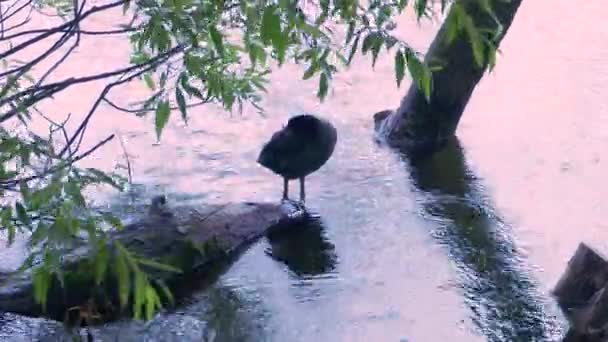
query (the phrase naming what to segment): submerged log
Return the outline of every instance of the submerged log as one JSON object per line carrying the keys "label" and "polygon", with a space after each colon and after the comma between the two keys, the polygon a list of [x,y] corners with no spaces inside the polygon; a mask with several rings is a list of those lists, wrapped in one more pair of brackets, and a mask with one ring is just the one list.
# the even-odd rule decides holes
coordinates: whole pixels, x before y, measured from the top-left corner
{"label": "submerged log", "polygon": [[570,330],[563,341],[605,341],[608,337],[608,260],[598,252],[584,243],[580,243],[575,253],[569,262],[566,270],[554,288],[553,293],[560,307],[570,323]]}
{"label": "submerged log", "polygon": [[[187,287],[182,283],[192,281],[192,276],[200,277],[212,271],[214,264],[234,257],[259,238],[270,232],[283,230],[308,218],[306,211],[302,208],[289,202],[281,204],[261,203],[232,203],[224,205],[211,205],[198,210],[191,208],[180,208],[152,213],[137,222],[125,226],[123,230],[109,234],[109,249],[114,250],[115,241],[119,241],[132,252],[139,256],[168,264],[180,269],[182,273],[154,270],[149,273],[154,280],[162,280],[172,291]],[[46,310],[36,303],[33,288],[32,269],[0,279],[0,312],[9,312],[34,317],[46,317],[57,320],[69,319],[67,313],[74,307],[84,308],[92,304],[101,312],[104,321],[117,318],[124,313],[118,311],[118,293],[115,278],[108,278],[99,286],[95,286],[93,266],[88,257],[91,252],[86,244],[67,253],[64,262],[65,275],[63,288],[57,280],[51,285]],[[109,276],[113,276],[111,263]]]}

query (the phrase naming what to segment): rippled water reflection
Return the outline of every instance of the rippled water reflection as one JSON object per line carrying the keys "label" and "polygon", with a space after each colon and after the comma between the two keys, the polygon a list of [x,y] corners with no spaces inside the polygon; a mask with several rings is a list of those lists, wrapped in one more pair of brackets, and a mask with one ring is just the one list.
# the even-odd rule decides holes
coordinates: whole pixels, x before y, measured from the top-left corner
{"label": "rippled water reflection", "polygon": [[[432,159],[416,165],[408,164],[398,153],[373,144],[371,114],[399,101],[404,89],[395,89],[390,55],[380,60],[372,72],[366,59],[357,60],[351,70],[336,77],[332,97],[322,105],[315,101],[315,83],[300,81],[301,70],[290,65],[275,73],[264,106],[270,110],[265,118],[251,112],[230,115],[212,107],[196,110],[189,126],[172,119],[160,145],[155,145],[151,119],[143,120],[105,108],[95,119],[86,143],[90,145],[112,132],[121,132],[133,165],[135,186],[130,194],[107,197],[97,193],[98,202],[131,218],[153,194],[166,193],[171,203],[191,204],[247,200],[279,200],[282,181],[254,163],[261,144],[293,114],[303,109],[321,114],[336,123],[340,138],[334,155],[327,165],[307,180],[308,205],[320,218],[292,235],[274,236],[259,242],[210,280],[192,285],[201,289],[186,303],[147,324],[124,321],[93,329],[93,334],[104,341],[202,341],[310,341],[555,341],[563,332],[564,322],[548,294],[579,241],[587,240],[602,249],[608,240],[604,153],[608,144],[607,83],[608,36],[594,22],[601,23],[608,10],[602,0],[587,1],[583,6],[567,0],[555,0],[549,7],[543,2],[524,2],[502,48],[504,52],[495,73],[484,78],[469,106],[459,130],[460,140]],[[5,315],[0,320],[0,337],[7,340],[61,340],[66,335],[55,323]],[[92,69],[127,61],[124,41],[109,38],[84,41],[74,66]],[[425,47],[437,27],[427,22],[420,28],[407,15],[400,24],[400,33],[418,48]],[[78,88],[79,100],[67,94],[56,101],[74,113],[84,113],[98,89]],[[121,161],[122,150],[116,142],[85,163],[110,169]],[[125,103],[143,92],[134,83],[124,92],[111,95],[116,102]],[[3,260],[20,257],[16,249],[0,251]],[[105,24],[101,17],[92,26]]]}

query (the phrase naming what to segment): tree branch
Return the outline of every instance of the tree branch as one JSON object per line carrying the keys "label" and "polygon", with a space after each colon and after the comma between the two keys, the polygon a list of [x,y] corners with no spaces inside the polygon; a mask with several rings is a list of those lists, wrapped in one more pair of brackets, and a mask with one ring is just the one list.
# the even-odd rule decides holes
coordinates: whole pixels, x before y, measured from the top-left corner
{"label": "tree branch", "polygon": [[[9,13],[12,8],[18,4],[18,1],[15,1],[12,5],[8,6],[8,7],[5,13],[6,15],[2,17],[2,21],[3,23],[7,21],[15,15],[20,12],[26,7],[32,4],[33,0],[29,0],[24,4],[16,9],[11,13]],[[31,14],[31,8],[33,7],[30,7],[30,11],[27,16],[29,18]],[[10,28],[6,30],[10,30],[12,28]]]}
{"label": "tree branch", "polygon": [[[154,58],[148,62],[146,67],[123,79],[108,84],[102,91],[91,109],[74,134],[73,134],[68,143],[59,154],[60,156],[64,155],[68,148],[68,146],[73,144],[78,135],[81,135],[80,141],[82,141],[82,137],[90,119],[99,105],[112,88],[121,84],[126,83],[139,76],[155,68],[160,64],[170,58],[174,54],[184,49],[182,46],[178,46],[161,55]],[[138,68],[131,68],[130,72],[137,69]],[[0,123],[2,120],[0,117]]]}
{"label": "tree branch", "polygon": [[82,14],[87,0],[83,0],[80,9],[78,9],[78,0],[73,0],[73,7],[75,18],[75,25],[67,32],[73,35],[76,31],[76,40],[74,43],[63,56],[48,69],[45,73],[38,81],[35,85],[35,87],[39,87],[47,77],[63,63],[72,53],[79,44],[80,42],[80,35],[78,32],[80,19],[79,18]]}
{"label": "tree branch", "polygon": [[[131,109],[121,106],[110,100],[104,96],[103,101],[115,109],[127,113],[134,114],[150,112],[154,111],[156,109],[144,109],[143,107],[140,109]],[[187,108],[192,108],[207,104],[211,101],[207,99],[195,103],[186,105]],[[177,110],[180,108],[176,106],[171,106],[170,110]]]}
{"label": "tree branch", "polygon": [[[112,71],[78,78],[69,78],[37,87],[29,87],[22,91],[0,100],[0,106],[3,106],[20,98],[28,95],[31,96],[23,101],[23,106],[27,107],[45,98],[76,84],[86,83],[124,74],[134,71],[143,67],[149,70],[148,66],[152,65],[155,67],[162,62],[166,60],[170,57],[184,50],[184,45],[179,45],[164,53],[153,58],[145,63],[138,64]],[[4,114],[0,115],[0,123],[4,122],[17,114],[20,109],[16,108],[9,111]]]}
{"label": "tree branch", "polygon": [[12,187],[24,182],[28,182],[37,179],[42,178],[55,172],[63,168],[68,167],[90,155],[98,149],[113,139],[116,135],[112,134],[101,141],[85,152],[71,159],[66,163],[61,163],[54,167],[48,169],[40,174],[34,175],[27,177],[21,178],[0,182],[0,186],[4,188]]}
{"label": "tree branch", "polygon": [[[73,32],[83,35],[106,35],[121,34],[133,32],[141,29],[141,25],[136,27],[125,27],[120,29],[110,30],[93,31],[89,30],[73,30]],[[24,31],[2,37],[0,40],[1,41],[13,39],[21,36],[35,34],[49,31],[46,29],[35,29],[33,30]],[[69,29],[64,29],[57,32],[64,32]]]}
{"label": "tree branch", "polygon": [[[42,40],[54,34],[62,32],[74,25],[75,18],[63,24],[47,30],[43,33],[14,47],[3,53],[0,53],[0,60],[5,58],[20,51],[25,48]],[[83,13],[79,20],[82,20],[91,15],[95,13],[99,12],[115,7],[123,5],[127,0],[119,0],[105,5],[92,7],[91,9]]]}

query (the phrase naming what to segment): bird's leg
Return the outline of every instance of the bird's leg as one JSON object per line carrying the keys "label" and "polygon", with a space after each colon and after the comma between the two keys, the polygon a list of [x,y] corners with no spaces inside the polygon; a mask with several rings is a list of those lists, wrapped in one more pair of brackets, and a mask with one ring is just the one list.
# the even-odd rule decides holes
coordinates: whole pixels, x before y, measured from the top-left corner
{"label": "bird's leg", "polygon": [[288,180],[285,176],[283,179],[284,183],[283,194],[283,200],[287,200],[288,198]]}
{"label": "bird's leg", "polygon": [[300,199],[301,203],[304,203],[305,201],[305,177],[301,177],[300,180]]}

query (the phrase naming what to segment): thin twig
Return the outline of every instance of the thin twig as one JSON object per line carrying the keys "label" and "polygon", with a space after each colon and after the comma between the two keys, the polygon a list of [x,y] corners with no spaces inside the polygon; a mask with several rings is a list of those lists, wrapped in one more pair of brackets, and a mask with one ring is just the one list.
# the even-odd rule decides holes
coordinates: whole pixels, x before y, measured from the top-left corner
{"label": "thin twig", "polygon": [[4,16],[4,12],[2,4],[0,4],[0,37],[2,37],[3,38],[5,33],[4,28],[5,30],[4,21],[5,23]]}
{"label": "thin twig", "polygon": [[[77,78],[72,77],[57,82],[51,83],[37,87],[30,87],[18,93],[4,98],[0,100],[0,107],[16,100],[21,97],[29,95],[31,97],[23,100],[23,107],[27,107],[39,101],[67,88],[76,84],[86,83],[132,72],[143,67],[148,71],[152,69],[162,62],[166,61],[170,57],[182,51],[185,46],[179,45],[170,50],[153,58],[145,63],[139,64],[108,72]],[[0,116],[0,123],[4,122],[17,114],[18,109],[13,109],[1,115]],[[138,71],[137,76],[143,73]]]}
{"label": "thin twig", "polygon": [[119,134],[118,135],[120,143],[122,147],[125,159],[126,159],[127,168],[129,184],[131,185],[133,184],[132,179],[132,170],[131,166],[130,159],[123,141],[122,137],[119,132]]}
{"label": "thin twig", "polygon": [[23,26],[29,23],[31,19],[31,9],[30,12],[26,18],[21,22],[19,23],[4,29],[2,33],[4,37],[0,38],[0,41],[2,41],[10,39],[11,38],[6,38],[9,36],[5,36],[5,34],[13,30]]}
{"label": "thin twig", "polygon": [[[16,46],[9,50],[5,52],[0,54],[0,60],[5,58],[8,56],[13,54],[52,35],[63,31],[70,27],[74,26],[74,19],[56,27],[48,29],[46,32],[39,35]],[[79,20],[82,20],[91,15],[98,12],[106,10],[111,8],[120,6],[128,0],[119,0],[105,5],[92,7],[91,9],[83,13]]]}
{"label": "thin twig", "polygon": [[3,77],[16,73],[18,74],[14,78],[18,79],[31,69],[34,66],[49,56],[57,50],[67,42],[74,34],[72,30],[75,26],[70,26],[68,30],[64,32],[62,36],[46,51],[37,57],[31,60],[27,63],[13,69],[0,73],[0,77]]}
{"label": "thin twig", "polygon": [[[82,135],[83,136],[89,121],[99,105],[112,88],[118,85],[126,83],[139,76],[157,67],[157,65],[171,57],[171,51],[178,52],[176,51],[181,51],[182,47],[178,46],[168,52],[149,61],[147,66],[128,77],[108,84],[102,91],[89,112],[76,131],[69,140],[69,144],[73,144],[78,135]],[[61,157],[67,151],[67,146],[59,154]],[[82,136],[79,140],[82,141]],[[0,117],[0,123],[2,120]]]}
{"label": "thin twig", "polygon": [[[121,34],[133,32],[139,30],[143,26],[139,26],[135,27],[125,27],[120,29],[108,30],[93,31],[89,30],[74,30],[74,32],[83,35],[106,35]],[[41,33],[48,31],[48,29],[36,29],[32,30],[24,31],[16,33],[11,35],[7,35],[1,38],[0,37],[0,41],[13,39],[21,36],[34,34]],[[65,29],[58,32],[64,32],[68,30]]]}
{"label": "thin twig", "polygon": [[116,136],[113,134],[104,139],[82,154],[77,156],[70,160],[66,163],[62,163],[45,171],[40,174],[34,175],[27,177],[21,178],[0,182],[0,186],[5,187],[9,187],[17,185],[24,182],[28,182],[37,179],[42,178],[66,167],[68,167],[81,160],[85,158],[110,141]]}
{"label": "thin twig", "polygon": [[[7,21],[12,17],[23,10],[26,7],[32,4],[33,0],[29,0],[24,4],[16,9],[11,13],[9,13],[9,12],[13,6],[14,6],[19,2],[17,1],[16,1],[11,5],[8,7],[5,13],[6,15],[2,18],[3,22]],[[31,13],[31,8],[33,7],[30,7],[30,13],[28,14],[28,18]]]}
{"label": "thin twig", "polygon": [[76,157],[71,160],[71,164],[72,164],[85,158],[90,155],[98,149],[113,139],[116,135],[112,134],[82,154]]}
{"label": "thin twig", "polygon": [[[52,65],[38,81],[35,85],[35,87],[39,87],[47,77],[61,65],[72,53],[78,46],[80,42],[80,34],[78,33],[79,25],[80,20],[78,19],[82,14],[87,0],[83,0],[80,9],[78,7],[78,0],[73,0],[75,21],[75,25],[71,29],[71,34],[74,34],[74,30],[76,33],[76,40],[74,43],[62,57]],[[70,33],[69,30],[66,34]]]}
{"label": "thin twig", "polygon": [[[105,102],[113,108],[122,112],[133,114],[145,113],[154,111],[156,109],[144,109],[143,107],[140,109],[131,109],[121,106],[110,100],[106,97],[104,97],[103,100]],[[207,104],[211,101],[207,99],[206,100],[202,100],[196,103],[186,105],[186,108],[191,108],[196,107]],[[180,109],[178,106],[171,106],[170,109],[172,111]]]}
{"label": "thin twig", "polygon": [[[69,140],[69,138],[65,126],[70,119],[72,114],[68,113],[67,117],[60,123],[57,122],[46,116],[45,114],[38,110],[35,111],[50,124],[51,131],[51,135],[55,132],[59,130],[61,131],[66,144]],[[74,154],[78,151],[70,151],[71,156],[72,155]]]}

